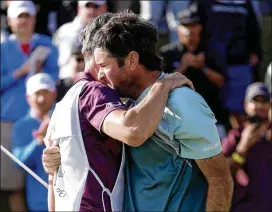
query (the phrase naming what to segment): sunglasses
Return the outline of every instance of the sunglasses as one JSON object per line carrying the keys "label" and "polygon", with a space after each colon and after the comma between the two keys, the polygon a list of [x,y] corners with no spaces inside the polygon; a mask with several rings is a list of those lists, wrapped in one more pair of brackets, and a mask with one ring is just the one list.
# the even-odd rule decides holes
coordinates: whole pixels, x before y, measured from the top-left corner
{"label": "sunglasses", "polygon": [[254,98],[250,101],[253,103],[257,103],[266,104],[270,102],[270,101],[269,97],[262,97],[260,98]]}
{"label": "sunglasses", "polygon": [[74,58],[78,63],[83,62],[84,62],[84,58],[83,57],[75,56]]}
{"label": "sunglasses", "polygon": [[99,5],[91,2],[88,3],[84,6],[87,8],[92,8],[96,9],[100,7]]}

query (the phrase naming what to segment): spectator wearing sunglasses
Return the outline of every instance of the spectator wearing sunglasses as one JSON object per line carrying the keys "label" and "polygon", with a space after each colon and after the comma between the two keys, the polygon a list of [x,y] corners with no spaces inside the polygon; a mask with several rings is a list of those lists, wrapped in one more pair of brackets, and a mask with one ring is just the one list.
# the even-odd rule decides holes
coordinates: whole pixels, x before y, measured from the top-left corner
{"label": "spectator wearing sunglasses", "polygon": [[80,72],[83,72],[85,67],[83,54],[81,52],[81,45],[77,44],[74,44],[71,51],[71,55],[70,55],[68,64],[70,65],[66,67],[70,69],[66,71],[70,73],[70,77],[68,77],[58,80],[56,85],[57,89],[57,97],[56,101],[58,102],[62,99],[69,89],[73,86],[74,82],[75,75]]}
{"label": "spectator wearing sunglasses", "polygon": [[60,74],[60,78],[64,78],[71,77],[70,72],[66,72],[67,70],[67,66],[70,66],[69,62],[69,58],[71,54],[73,45],[75,44],[79,44],[79,34],[82,29],[87,25],[87,23],[97,16],[102,14],[107,11],[107,5],[106,1],[100,0],[90,0],[86,1],[78,1],[78,7],[77,14],[73,21],[63,25],[58,29],[54,35],[54,42],[59,50],[59,60]]}

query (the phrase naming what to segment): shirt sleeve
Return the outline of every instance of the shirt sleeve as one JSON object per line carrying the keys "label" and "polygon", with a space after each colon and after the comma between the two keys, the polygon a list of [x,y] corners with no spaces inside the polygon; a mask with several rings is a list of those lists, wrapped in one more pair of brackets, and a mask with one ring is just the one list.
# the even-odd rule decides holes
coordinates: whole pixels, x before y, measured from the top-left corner
{"label": "shirt sleeve", "polygon": [[0,57],[1,55],[1,62],[0,60],[1,66],[0,68],[1,72],[1,93],[3,92],[15,84],[18,81],[13,77],[13,73],[15,72],[7,70],[7,67],[5,62],[6,60],[5,58],[7,49],[5,45],[2,42],[1,47],[1,52]]}
{"label": "shirt sleeve", "polygon": [[98,83],[91,82],[84,86],[83,90],[81,92],[79,99],[79,107],[80,113],[82,113],[86,118],[90,124],[100,132],[101,132],[101,130],[102,124],[107,115],[111,112],[117,109],[121,109],[126,110],[126,106],[122,104],[120,97],[117,92],[110,88],[101,84],[96,84]]}
{"label": "shirt sleeve", "polygon": [[55,82],[56,81],[57,81],[59,74],[58,59],[59,55],[58,50],[55,46],[51,46],[50,50],[51,50],[50,54],[49,54],[47,59],[46,60],[43,68],[45,73],[49,74]]}
{"label": "shirt sleeve", "polygon": [[177,120],[176,127],[174,131],[174,139],[180,141],[180,152],[182,157],[192,159],[203,159],[211,157],[219,154],[222,150],[220,139],[218,133],[216,126],[216,121],[215,117],[213,113],[203,98],[197,93],[191,89],[186,87],[182,87],[175,90],[177,91],[171,96],[172,100],[170,101],[173,106],[172,107],[179,118],[175,120]]}

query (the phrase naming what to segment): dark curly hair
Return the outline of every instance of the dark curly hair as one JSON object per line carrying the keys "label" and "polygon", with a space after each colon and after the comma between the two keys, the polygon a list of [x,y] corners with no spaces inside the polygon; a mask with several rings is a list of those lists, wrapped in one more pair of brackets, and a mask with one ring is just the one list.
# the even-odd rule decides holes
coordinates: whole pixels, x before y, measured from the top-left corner
{"label": "dark curly hair", "polygon": [[136,51],[139,55],[139,63],[144,66],[150,71],[158,70],[162,71],[162,59],[156,54],[157,36],[157,31],[155,27],[151,24],[137,15],[132,12],[128,11],[124,11],[116,14],[111,18],[107,24],[97,31],[93,38],[92,45],[92,51],[96,48],[103,48],[107,50],[109,54],[117,59],[119,67],[123,66],[125,57],[132,51]]}
{"label": "dark curly hair", "polygon": [[86,59],[91,56],[92,56],[92,44],[93,38],[96,32],[104,26],[115,14],[113,13],[108,12],[96,17],[86,25],[82,31],[81,31],[79,39],[82,45],[82,52],[85,58]]}

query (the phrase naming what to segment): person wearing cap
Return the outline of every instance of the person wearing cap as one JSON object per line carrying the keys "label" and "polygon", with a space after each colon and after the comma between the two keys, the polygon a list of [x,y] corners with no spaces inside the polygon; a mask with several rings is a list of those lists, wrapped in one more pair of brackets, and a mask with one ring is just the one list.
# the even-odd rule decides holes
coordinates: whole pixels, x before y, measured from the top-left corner
{"label": "person wearing cap", "polygon": [[164,59],[165,67],[165,72],[170,73],[177,71],[183,74],[193,81],[196,90],[205,100],[211,108],[214,113],[217,120],[217,125],[219,132],[221,138],[225,136],[228,123],[227,115],[222,106],[222,104],[219,99],[219,91],[224,82],[224,77],[220,72],[208,69],[205,68],[205,51],[203,39],[201,37],[203,27],[200,21],[200,17],[197,10],[196,5],[193,4],[185,10],[179,12],[179,23],[177,27],[177,32],[179,37],[179,41],[168,44],[160,48],[160,53]]}
{"label": "person wearing cap", "polygon": [[220,95],[224,108],[229,112],[229,120],[232,127],[238,127],[234,124],[241,124],[245,118],[244,103],[245,92],[248,85],[255,81],[259,81],[258,73],[258,69],[262,55],[261,42],[261,30],[252,5],[252,1],[248,0],[233,1],[231,0],[191,0],[197,5],[204,28],[204,35],[207,40],[206,49],[206,55],[209,59],[205,61],[207,69],[218,70],[225,76],[225,82],[221,88]]}
{"label": "person wearing cap", "polygon": [[271,130],[271,120],[268,119],[269,111],[271,112],[271,103],[269,91],[265,85],[259,81],[248,86],[246,93],[244,104],[244,107],[247,114],[247,120],[241,128],[231,130],[228,135],[223,141],[222,145],[224,154],[229,158],[229,164],[235,183],[231,211],[260,211],[267,212],[272,210],[271,200],[272,192],[272,185],[271,181],[272,173],[271,163],[272,159],[272,144],[271,137],[268,137]]}
{"label": "person wearing cap", "polygon": [[56,101],[58,102],[64,97],[67,92],[74,84],[75,78],[77,73],[85,71],[84,70],[85,65],[84,61],[84,57],[81,51],[81,45],[75,43],[72,48],[71,55],[69,59],[69,66],[66,66],[65,71],[66,72],[70,73],[68,77],[61,79],[58,80],[56,84],[57,90],[57,97]]}
{"label": "person wearing cap", "polygon": [[69,59],[74,44],[79,44],[79,36],[80,32],[87,24],[90,21],[97,16],[106,12],[107,10],[107,5],[106,1],[96,0],[90,0],[86,1],[78,1],[78,8],[77,15],[72,22],[67,23],[61,26],[55,33],[53,37],[55,45],[58,47],[60,56],[59,55],[60,78],[71,77],[71,73],[67,71],[67,66],[69,66]]}
{"label": "person wearing cap", "polygon": [[[27,77],[36,72],[42,72],[50,74],[55,81],[58,77],[58,51],[52,44],[52,39],[46,36],[34,33],[36,17],[36,10],[32,1],[9,1],[9,4],[7,12],[9,26],[11,27],[12,35],[8,37],[5,41],[1,42],[0,67],[1,65],[1,140],[2,145],[9,150],[11,150],[11,142],[10,138],[11,134],[11,130],[14,122],[21,118],[26,114],[29,107],[25,98],[25,91],[26,93],[25,82]],[[23,176],[20,170],[18,170],[7,156],[1,153],[1,193],[7,193],[6,197],[12,201],[4,201],[5,204],[9,204],[10,210],[15,211],[19,211],[24,210],[19,206],[23,205],[21,197],[14,200],[13,196],[21,196],[18,194],[22,194],[23,182]],[[48,55],[35,63],[30,62],[30,55],[39,47],[47,50]]]}
{"label": "person wearing cap", "polygon": [[[50,117],[52,109],[53,109],[56,96],[56,89],[54,80],[47,74],[43,73],[39,73],[27,79],[26,88],[26,98],[30,108],[27,114],[19,120],[15,122],[12,132],[12,153],[22,162],[45,181],[47,181],[47,175],[43,168],[41,158],[44,147],[43,138],[35,136],[37,130],[40,128],[42,122]],[[25,172],[26,199],[28,211],[47,211],[47,189],[29,174]]]}

